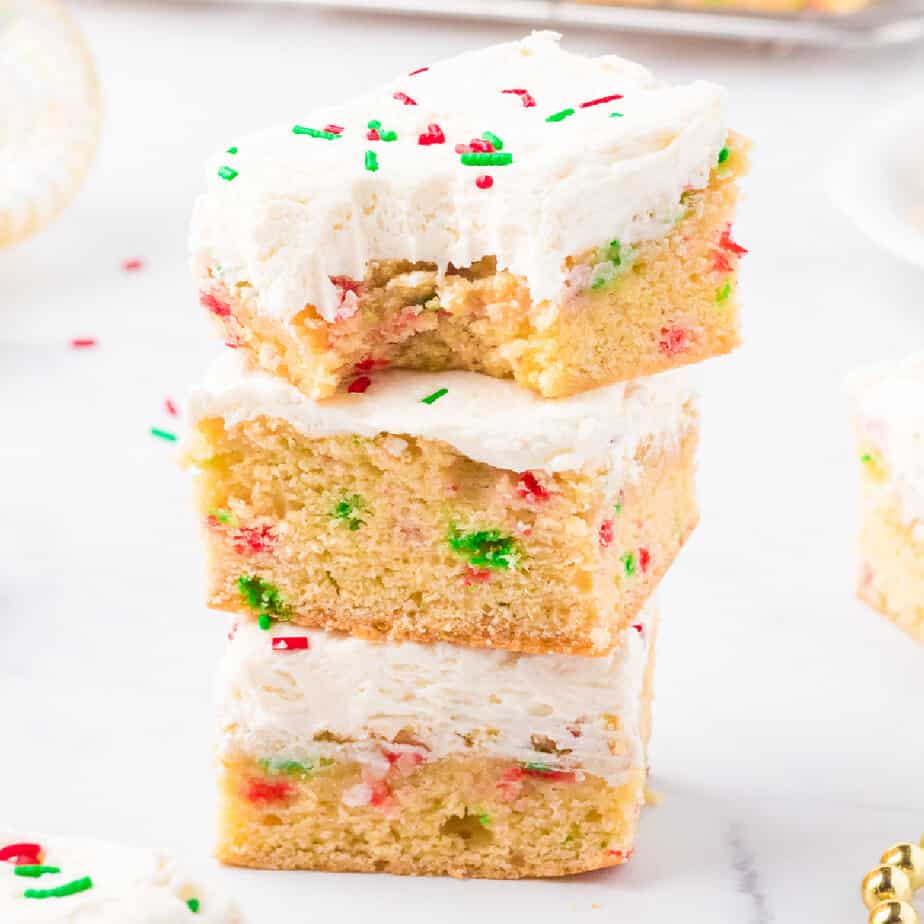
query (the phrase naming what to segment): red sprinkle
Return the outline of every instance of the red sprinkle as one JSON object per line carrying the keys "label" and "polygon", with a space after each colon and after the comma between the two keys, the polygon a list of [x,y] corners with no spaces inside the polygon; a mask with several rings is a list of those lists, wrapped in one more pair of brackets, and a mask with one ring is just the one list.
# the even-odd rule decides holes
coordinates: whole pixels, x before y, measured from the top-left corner
{"label": "red sprinkle", "polygon": [[424,756],[415,751],[397,752],[387,749],[383,752],[390,765],[393,765],[403,758],[413,761],[414,766],[424,762]]}
{"label": "red sprinkle", "polygon": [[366,139],[372,141],[376,141],[380,140],[380,135],[378,129],[371,129],[367,132]]}
{"label": "red sprinkle", "polygon": [[611,849],[606,851],[606,856],[615,858],[616,862],[621,864],[629,861],[633,855],[634,850],[630,849],[626,851],[615,849]]}
{"label": "red sprinkle", "polygon": [[272,651],[278,651],[308,650],[310,646],[308,637],[304,636],[297,636],[295,637],[276,637],[272,639]]}
{"label": "red sprinkle", "polygon": [[167,398],[164,403],[166,411],[169,415],[174,417],[178,416],[178,411],[177,407],[173,401],[169,398]]}
{"label": "red sprinkle", "polygon": [[391,795],[391,790],[385,781],[376,781],[369,784],[371,790],[370,803],[373,806],[381,806],[388,800]]}
{"label": "red sprinkle", "polygon": [[238,340],[234,339],[229,339],[224,342],[225,346],[232,349],[236,349],[240,348],[241,344]]}
{"label": "red sprinkle", "polygon": [[23,858],[27,858],[33,862],[41,855],[42,851],[41,845],[35,843],[21,842],[7,845],[0,849],[0,861],[19,860]]}
{"label": "red sprinkle", "polygon": [[343,127],[335,124],[330,123],[330,124],[325,125],[323,130],[332,134],[338,135],[343,132]]}
{"label": "red sprinkle", "polygon": [[733,270],[727,256],[718,250],[712,252],[713,262],[713,271],[721,273],[729,273]]}
{"label": "red sprinkle", "polygon": [[269,551],[275,546],[277,538],[272,526],[268,524],[257,526],[239,528],[232,533],[232,541],[235,552],[239,554],[254,554]]}
{"label": "red sprinkle", "polygon": [[686,349],[689,345],[689,333],[685,329],[679,328],[661,328],[662,339],[659,342],[659,351],[666,356],[672,357]]}
{"label": "red sprinkle", "polygon": [[98,341],[94,338],[75,338],[71,340],[71,346],[74,348],[87,348],[95,346]]}
{"label": "red sprinkle", "polygon": [[622,94],[613,94],[583,102],[579,104],[579,108],[587,108],[624,98]]}
{"label": "red sprinkle", "polygon": [[429,67],[425,66],[417,69],[409,73],[409,76],[413,76],[429,70]]}
{"label": "red sprinkle", "polygon": [[517,492],[520,497],[532,502],[540,502],[548,500],[551,495],[549,491],[538,480],[532,472],[528,471],[522,474],[517,484]]}
{"label": "red sprinkle", "polygon": [[612,542],[614,538],[614,521],[609,519],[602,522],[599,529],[599,545],[603,548],[607,548]]}
{"label": "red sprinkle", "polygon": [[483,190],[492,188],[494,182],[493,177],[487,174],[483,174],[476,177],[475,183],[476,187]]}
{"label": "red sprinkle", "polygon": [[365,392],[371,384],[371,377],[363,375],[353,380],[348,387],[347,392],[361,394]]}
{"label": "red sprinkle", "polygon": [[420,134],[418,138],[418,144],[423,145],[428,145],[441,144],[445,143],[445,136],[440,126],[436,123],[430,123],[427,128],[427,132]]}
{"label": "red sprinkle", "polygon": [[484,569],[476,569],[472,567],[468,567],[463,577],[464,586],[471,586],[477,583],[485,583],[489,582],[491,578],[491,574],[490,570]]}
{"label": "red sprinkle", "polygon": [[576,778],[575,773],[570,771],[563,771],[551,769],[530,768],[523,768],[523,773],[528,776],[537,777],[548,780],[566,782],[574,782]]}
{"label": "red sprinkle", "polygon": [[398,91],[393,94],[393,98],[401,102],[407,106],[415,106],[417,105],[416,101],[409,96],[405,92]]}
{"label": "red sprinkle", "polygon": [[650,554],[648,548],[639,548],[638,557],[639,566],[642,573],[646,573],[650,562]]}
{"label": "red sprinkle", "polygon": [[632,628],[638,632],[639,634],[643,634],[643,625],[640,623],[635,623],[637,624],[632,624],[631,627]]}
{"label": "red sprinkle", "polygon": [[220,300],[212,294],[207,292],[200,292],[200,304],[218,317],[227,317],[231,315],[230,305]]}
{"label": "red sprinkle", "polygon": [[517,89],[505,89],[500,92],[507,94],[514,94],[519,96],[524,107],[528,108],[537,106],[534,97],[525,89],[519,88]]}
{"label": "red sprinkle", "polygon": [[249,801],[258,802],[278,801],[286,798],[293,794],[295,788],[286,781],[268,781],[251,778],[246,782],[245,796]]}
{"label": "red sprinkle", "polygon": [[521,780],[525,773],[523,767],[512,767],[504,772],[501,777],[501,783],[515,782]]}
{"label": "red sprinkle", "polygon": [[127,272],[132,272],[140,270],[144,265],[142,260],[137,258],[123,260],[122,269]]}
{"label": "red sprinkle", "polygon": [[359,296],[362,289],[362,281],[354,279],[348,276],[343,275],[339,276],[329,276],[329,280],[334,286],[340,290],[340,304],[342,305],[347,294],[351,292]]}
{"label": "red sprinkle", "polygon": [[748,253],[748,250],[735,242],[731,237],[731,225],[727,224],[719,240],[719,246],[722,248],[740,256]]}
{"label": "red sprinkle", "polygon": [[359,372],[366,372],[377,369],[382,369],[387,368],[390,364],[390,360],[379,359],[375,359],[371,357],[367,357],[354,365],[354,371]]}

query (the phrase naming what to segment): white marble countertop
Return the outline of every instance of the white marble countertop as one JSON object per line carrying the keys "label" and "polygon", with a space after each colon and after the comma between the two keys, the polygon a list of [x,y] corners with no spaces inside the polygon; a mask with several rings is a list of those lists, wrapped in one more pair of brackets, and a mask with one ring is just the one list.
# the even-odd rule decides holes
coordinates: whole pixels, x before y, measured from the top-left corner
{"label": "white marble countertop", "polygon": [[[747,345],[738,354],[703,367],[702,525],[664,585],[652,781],[665,800],[645,816],[638,854],[626,868],[562,881],[502,883],[215,871],[257,924],[279,920],[471,921],[548,920],[846,924],[865,920],[858,880],[890,842],[920,836],[924,827],[924,651],[853,599],[856,462],[842,389],[843,374],[857,363],[906,353],[924,342],[923,275],[875,249],[830,207],[822,185],[840,136],[886,103],[924,89],[921,48],[850,56],[807,49],[789,54],[714,42],[667,41],[583,32],[568,37],[572,47],[622,52],[672,79],[707,77],[730,86],[735,126],[756,140],[754,170],[735,235],[751,249],[743,275]],[[217,348],[185,270],[185,231],[204,156],[245,129],[294,115],[324,98],[346,96],[383,78],[451,52],[515,36],[520,29],[264,8],[236,9],[127,1],[76,5],[98,60],[108,108],[100,159],[76,205],[50,230],[0,256],[0,420],[0,698],[0,818],[7,824],[170,846],[205,865],[213,829],[210,680],[226,624],[204,608],[201,555],[186,476],[171,465],[172,446],[149,437],[149,426],[174,424],[162,411],[165,397],[179,398]],[[100,338],[95,350],[69,350],[74,335]],[[143,270],[125,274],[120,263],[143,258]]]}

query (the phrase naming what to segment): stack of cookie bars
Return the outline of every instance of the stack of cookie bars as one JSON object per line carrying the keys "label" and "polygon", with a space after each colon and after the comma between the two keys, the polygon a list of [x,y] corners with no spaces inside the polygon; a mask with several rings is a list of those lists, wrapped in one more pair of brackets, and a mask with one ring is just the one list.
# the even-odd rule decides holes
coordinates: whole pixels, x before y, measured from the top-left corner
{"label": "stack of cookie bars", "polygon": [[727,131],[723,90],[705,82],[670,88],[624,59],[566,54],[550,32],[413,70],[379,91],[235,142],[212,161],[194,219],[191,248],[203,303],[229,347],[192,396],[186,458],[195,467],[205,532],[210,605],[238,616],[219,675],[221,793],[220,860],[236,865],[509,878],[568,874],[622,863],[629,859],[645,791],[656,614],[652,593],[698,521],[693,479],[698,413],[678,367],[731,350],[738,342],[736,268],[742,251],[729,234],[746,145]]}

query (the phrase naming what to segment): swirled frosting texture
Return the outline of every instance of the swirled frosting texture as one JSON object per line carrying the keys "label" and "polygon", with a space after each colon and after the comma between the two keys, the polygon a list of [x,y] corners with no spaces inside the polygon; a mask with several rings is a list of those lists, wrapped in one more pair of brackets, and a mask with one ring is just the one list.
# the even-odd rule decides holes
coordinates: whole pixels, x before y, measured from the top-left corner
{"label": "swirled frosting texture", "polygon": [[[254,287],[261,312],[285,321],[311,303],[327,321],[335,321],[341,295],[330,276],[362,278],[369,260],[409,260],[464,267],[492,254],[501,268],[525,278],[535,301],[555,300],[567,274],[565,260],[615,239],[627,244],[664,235],[680,216],[680,197],[685,189],[703,187],[726,137],[725,92],[705,81],[672,88],[656,81],[646,69],[614,56],[590,58],[562,51],[555,33],[540,31],[523,40],[462,55],[401,78],[368,95],[322,109],[293,114],[292,122],[247,137],[227,139],[237,153],[220,152],[207,163],[207,191],[197,201],[191,235],[194,268],[199,277],[219,266],[222,282]],[[487,133],[497,135],[513,162],[506,166],[464,166],[455,148]],[[335,140],[292,133],[295,125],[321,130],[330,125],[343,129]],[[390,142],[366,138],[373,119],[398,137]],[[433,125],[440,127],[445,143],[420,144]],[[484,190],[474,182],[480,174],[490,174],[494,185]],[[377,171],[366,168],[366,151],[376,154]],[[222,166],[238,173],[230,180],[219,177]],[[574,112],[551,122],[548,117],[568,110]],[[594,105],[582,105],[616,95],[622,97]]]}
{"label": "swirled frosting texture", "polygon": [[[377,642],[281,624],[263,632],[252,622],[238,626],[228,646],[216,684],[223,752],[242,753],[258,760],[292,759],[316,766],[318,757],[372,763],[383,760],[382,749],[407,732],[418,743],[410,747],[430,760],[461,753],[540,763],[560,769],[580,769],[611,781],[645,765],[642,714],[644,678],[656,616],[650,603],[634,628],[625,629],[623,643],[601,658],[466,648],[443,643]],[[278,637],[308,637],[309,649],[293,651],[274,651],[273,640]],[[548,751],[549,743],[557,745],[558,753]]]}
{"label": "swirled frosting texture", "polygon": [[[7,924],[169,924],[238,924],[243,920],[232,904],[201,884],[190,879],[166,851],[124,846],[92,839],[0,831],[0,845],[26,842],[39,844],[43,849],[42,865],[58,867],[61,871],[32,878],[16,875],[14,863],[0,863],[0,920]],[[28,889],[49,890],[85,877],[90,877],[93,887],[64,897],[26,898],[23,893]],[[187,902],[191,899],[198,899],[198,911],[194,914]]]}

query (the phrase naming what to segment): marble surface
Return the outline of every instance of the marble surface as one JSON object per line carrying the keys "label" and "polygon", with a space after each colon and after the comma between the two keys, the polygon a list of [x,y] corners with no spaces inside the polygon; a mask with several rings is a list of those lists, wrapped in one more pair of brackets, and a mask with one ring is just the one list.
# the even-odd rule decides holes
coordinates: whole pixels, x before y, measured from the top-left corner
{"label": "marble surface", "polygon": [[[338,916],[345,921],[552,920],[843,924],[866,919],[858,898],[859,879],[891,841],[920,836],[924,827],[924,651],[852,598],[856,466],[841,379],[855,363],[905,354],[924,340],[922,273],[873,248],[826,200],[823,181],[840,137],[889,101],[924,90],[920,48],[854,56],[582,32],[568,36],[571,45],[588,51],[619,50],[675,80],[706,76],[731,87],[735,125],[756,141],[754,170],[735,235],[751,249],[743,274],[747,345],[738,354],[701,368],[705,432],[701,455],[702,525],[665,583],[651,782],[664,801],[645,816],[637,857],[623,869],[561,881],[500,883],[214,870],[256,923]],[[75,4],[99,62],[107,105],[104,145],[87,187],[59,224],[21,247],[0,253],[0,472],[0,816],[6,824],[170,846],[186,859],[207,867],[213,827],[211,676],[227,624],[202,606],[202,563],[187,477],[172,465],[173,447],[148,435],[149,426],[183,427],[163,412],[164,398],[179,399],[216,348],[185,271],[185,231],[204,156],[245,129],[292,118],[319,100],[346,95],[443,54],[516,35],[519,29],[302,11],[133,2]],[[95,350],[68,349],[75,335],[100,338]],[[119,265],[135,256],[144,269],[126,274]]]}

